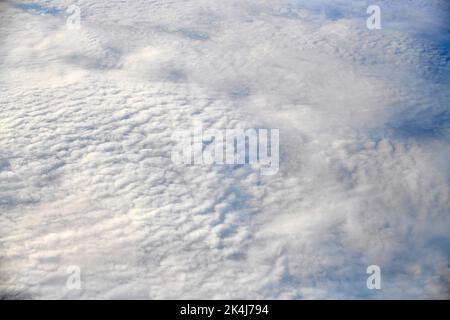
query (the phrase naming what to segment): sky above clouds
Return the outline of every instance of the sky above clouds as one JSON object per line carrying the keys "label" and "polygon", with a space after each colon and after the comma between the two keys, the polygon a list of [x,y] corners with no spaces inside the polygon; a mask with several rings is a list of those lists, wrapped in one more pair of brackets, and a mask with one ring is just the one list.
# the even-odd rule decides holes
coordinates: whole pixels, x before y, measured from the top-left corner
{"label": "sky above clouds", "polygon": [[[0,8],[0,298],[147,299],[189,299],[448,298],[450,294],[450,149],[449,140],[450,118],[450,5],[448,1],[333,1],[277,0],[59,1],[1,1]],[[264,176],[249,166],[178,166],[171,161],[173,131],[190,129],[195,121],[201,121],[205,129],[276,128],[280,130],[280,171],[274,176]],[[366,267],[378,264],[382,273],[382,290],[366,289]],[[381,30],[366,29],[367,7],[373,3],[381,7]],[[68,30],[66,9],[73,4],[81,9],[81,30]],[[68,266],[78,266],[81,271],[81,290],[67,289]]]}

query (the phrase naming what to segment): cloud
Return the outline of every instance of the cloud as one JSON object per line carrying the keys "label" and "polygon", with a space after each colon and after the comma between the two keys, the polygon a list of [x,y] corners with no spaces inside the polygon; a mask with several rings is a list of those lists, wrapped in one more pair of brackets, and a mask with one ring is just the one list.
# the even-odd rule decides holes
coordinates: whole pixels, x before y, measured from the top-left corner
{"label": "cloud", "polygon": [[[82,15],[80,31],[65,28],[65,1],[36,2],[45,14],[37,14],[20,5],[0,2],[0,105],[0,296],[8,298],[285,298],[447,298],[449,294],[449,189],[448,52],[443,51],[445,23],[431,17],[436,11],[447,12],[448,6],[441,1],[382,2],[382,30],[365,29],[366,7],[359,2],[285,1],[228,1],[222,4],[199,0],[192,2],[115,3],[78,1]],[[170,161],[173,131],[191,128],[194,120],[201,121],[206,128],[280,128],[280,172],[267,178],[247,166],[178,166]],[[366,290],[366,266],[374,264],[381,266],[383,291]],[[82,290],[67,289],[68,265],[81,267]]]}

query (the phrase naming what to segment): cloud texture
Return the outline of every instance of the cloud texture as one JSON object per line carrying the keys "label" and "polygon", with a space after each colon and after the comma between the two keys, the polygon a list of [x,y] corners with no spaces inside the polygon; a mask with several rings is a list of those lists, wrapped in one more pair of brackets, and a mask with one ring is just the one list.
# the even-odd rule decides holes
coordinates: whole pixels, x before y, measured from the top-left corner
{"label": "cloud texture", "polygon": [[[449,3],[444,1],[381,1],[382,30],[366,29],[366,1],[239,0],[221,1],[58,1],[0,2],[0,296],[6,298],[140,298],[306,299],[333,298],[448,298],[450,293],[450,160]],[[172,132],[191,128],[193,121],[201,121],[206,128],[280,128],[280,172],[274,176],[263,176],[248,166],[182,166],[171,163]],[[382,291],[366,289],[366,267],[375,264],[382,269]],[[81,30],[67,30],[65,11],[71,3],[81,7]],[[67,266],[78,265],[82,273],[82,290],[67,290]]]}

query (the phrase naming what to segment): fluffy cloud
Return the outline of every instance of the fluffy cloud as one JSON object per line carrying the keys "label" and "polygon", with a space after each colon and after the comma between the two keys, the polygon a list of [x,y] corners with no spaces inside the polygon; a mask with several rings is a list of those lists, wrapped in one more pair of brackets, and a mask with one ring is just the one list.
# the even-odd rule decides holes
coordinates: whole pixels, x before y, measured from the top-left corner
{"label": "fluffy cloud", "polygon": [[[77,1],[82,13],[81,30],[68,30],[65,25],[66,1],[42,1],[32,5],[0,1],[0,211],[0,295],[9,298],[446,298],[449,294],[450,199],[449,96],[448,30],[444,20],[450,11],[445,1],[382,2],[382,30],[367,30],[365,2],[285,1],[159,1],[97,2]],[[190,127],[195,119],[209,128],[280,128],[280,172],[275,176],[263,176],[249,166],[181,166],[171,163],[172,132]],[[381,266],[383,291],[366,290],[366,266],[374,264]],[[79,265],[82,276],[82,290],[67,290],[67,266]]]}

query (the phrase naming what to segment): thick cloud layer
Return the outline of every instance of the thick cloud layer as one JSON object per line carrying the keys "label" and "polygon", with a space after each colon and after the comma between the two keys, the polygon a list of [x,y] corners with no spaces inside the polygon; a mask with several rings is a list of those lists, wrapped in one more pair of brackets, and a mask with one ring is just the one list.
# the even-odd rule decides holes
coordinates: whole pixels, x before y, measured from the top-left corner
{"label": "thick cloud layer", "polygon": [[[450,285],[450,160],[449,3],[444,1],[380,1],[382,30],[366,29],[366,1],[239,0],[233,1],[79,1],[0,2],[0,296],[7,298],[292,298],[448,298]],[[191,128],[194,121],[201,121],[206,128],[280,128],[280,170],[276,176],[264,176],[249,166],[179,166],[170,161],[173,131]],[[366,267],[379,264],[382,271],[382,291],[366,289]],[[81,8],[81,30],[67,29],[65,10],[73,3]],[[82,277],[81,291],[67,289],[67,266],[80,266]]]}

